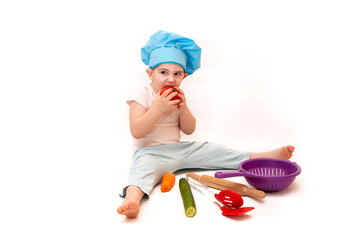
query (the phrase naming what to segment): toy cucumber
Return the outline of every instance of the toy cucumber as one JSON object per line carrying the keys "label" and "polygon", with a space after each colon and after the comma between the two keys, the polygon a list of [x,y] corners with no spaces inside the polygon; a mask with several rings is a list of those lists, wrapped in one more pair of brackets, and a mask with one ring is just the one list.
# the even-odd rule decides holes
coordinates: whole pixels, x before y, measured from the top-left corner
{"label": "toy cucumber", "polygon": [[185,211],[185,215],[188,217],[193,217],[196,213],[196,207],[194,199],[190,186],[188,182],[185,178],[181,178],[179,182],[179,186],[182,198]]}

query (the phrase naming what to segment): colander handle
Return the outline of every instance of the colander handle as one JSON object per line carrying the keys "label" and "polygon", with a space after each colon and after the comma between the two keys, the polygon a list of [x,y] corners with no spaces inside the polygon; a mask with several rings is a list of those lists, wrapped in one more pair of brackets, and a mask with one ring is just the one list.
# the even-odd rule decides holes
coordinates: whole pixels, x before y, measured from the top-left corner
{"label": "colander handle", "polygon": [[218,172],[215,173],[215,177],[218,178],[225,178],[241,176],[248,177],[254,177],[255,175],[245,172],[244,172],[240,170],[233,170],[235,171]]}

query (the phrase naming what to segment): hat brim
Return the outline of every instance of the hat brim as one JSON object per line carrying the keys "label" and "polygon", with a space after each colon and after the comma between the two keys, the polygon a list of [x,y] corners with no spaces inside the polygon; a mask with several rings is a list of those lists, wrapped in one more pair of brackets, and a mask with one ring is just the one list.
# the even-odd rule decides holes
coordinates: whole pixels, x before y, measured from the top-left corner
{"label": "hat brim", "polygon": [[163,47],[155,49],[151,52],[149,64],[149,68],[153,69],[158,66],[162,64],[168,63],[172,63],[180,65],[184,70],[186,72],[187,57],[185,53],[181,50],[174,47]]}

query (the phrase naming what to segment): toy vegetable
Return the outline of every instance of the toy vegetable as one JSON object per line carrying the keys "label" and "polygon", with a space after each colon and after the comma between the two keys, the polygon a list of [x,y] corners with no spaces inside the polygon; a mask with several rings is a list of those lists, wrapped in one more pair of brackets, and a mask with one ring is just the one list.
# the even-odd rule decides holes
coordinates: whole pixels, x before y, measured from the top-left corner
{"label": "toy vegetable", "polygon": [[196,212],[196,207],[194,199],[190,186],[188,182],[185,178],[181,178],[179,182],[179,186],[182,198],[185,211],[185,215],[188,217],[192,217],[195,216]]}
{"label": "toy vegetable", "polygon": [[[169,89],[172,89],[172,92],[177,92],[177,89],[171,86],[166,86],[161,90],[160,95],[164,94],[162,93]],[[179,99],[181,100],[181,98],[177,95],[175,96],[172,98],[171,97],[171,101]]]}
{"label": "toy vegetable", "polygon": [[172,173],[166,173],[163,175],[161,187],[161,192],[166,192],[170,191],[175,184],[175,179],[176,179],[174,174]]}

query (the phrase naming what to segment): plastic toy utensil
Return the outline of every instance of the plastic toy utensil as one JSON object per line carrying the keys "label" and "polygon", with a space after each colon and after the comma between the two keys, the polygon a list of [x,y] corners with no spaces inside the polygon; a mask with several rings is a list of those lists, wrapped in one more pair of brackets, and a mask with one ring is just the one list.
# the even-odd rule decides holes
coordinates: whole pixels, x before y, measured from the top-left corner
{"label": "plastic toy utensil", "polygon": [[230,208],[240,208],[243,204],[243,198],[238,193],[231,190],[224,190],[222,191],[221,191],[217,194],[214,195],[217,200],[222,203],[226,206]]}
{"label": "plastic toy utensil", "polygon": [[222,208],[221,206],[222,214],[222,215],[227,216],[241,215],[246,213],[256,208],[252,207],[243,207],[235,209],[230,209],[223,206]]}
{"label": "plastic toy utensil", "polygon": [[215,200],[215,201],[211,199],[211,194],[209,194],[210,190],[204,185],[197,181],[198,180],[192,179],[187,177],[189,184],[192,188],[198,191],[208,198],[210,200],[216,204],[222,211],[222,215],[224,216],[228,216],[241,215],[246,213],[254,209],[254,207],[246,207],[231,209],[233,208],[228,208],[228,207],[221,204],[221,202]]}
{"label": "plastic toy utensil", "polygon": [[239,176],[244,176],[246,181],[252,186],[257,189],[270,192],[283,190],[289,186],[301,172],[300,166],[295,163],[288,160],[279,159],[271,158],[256,158],[243,161],[238,165],[238,170],[234,171],[216,172],[215,177],[219,178],[223,178]]}
{"label": "plastic toy utensil", "polygon": [[243,204],[243,200],[241,196],[237,192],[230,190],[225,190],[221,191],[217,194],[214,194],[207,186],[203,184],[199,181],[190,177],[187,177],[188,181],[193,183],[201,187],[202,187],[202,189],[206,190],[207,194],[214,196],[216,200],[223,204],[224,205],[229,208],[238,208],[242,206]]}

